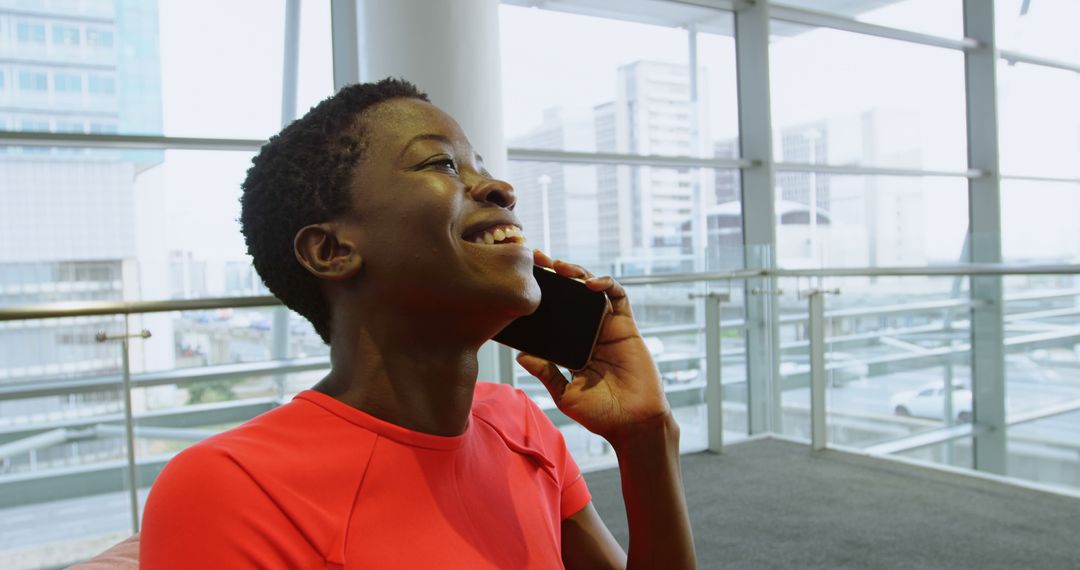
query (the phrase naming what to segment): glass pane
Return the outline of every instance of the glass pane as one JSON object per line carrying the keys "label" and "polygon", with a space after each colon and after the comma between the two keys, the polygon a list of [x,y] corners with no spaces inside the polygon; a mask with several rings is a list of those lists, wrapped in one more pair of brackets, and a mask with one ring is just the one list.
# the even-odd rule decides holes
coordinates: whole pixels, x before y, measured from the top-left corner
{"label": "glass pane", "polygon": [[742,263],[741,213],[738,172],[713,169],[564,164],[521,161],[510,161],[507,178],[515,187],[517,198],[516,210],[531,246],[549,251],[554,257],[575,261],[598,273],[618,275],[639,275],[739,268]]}
{"label": "glass pane", "polygon": [[1008,436],[1008,455],[1007,474],[1012,477],[1016,477],[1054,486],[1071,487],[1070,491],[1074,492],[1080,485],[1080,459],[1077,452],[1080,441],[1075,435],[1080,432],[1080,412],[1075,411],[1009,428]]}
{"label": "glass pane", "polygon": [[[813,288],[839,289],[841,294],[825,296],[825,362],[827,383],[826,402],[829,443],[856,447],[865,447],[971,420],[970,361],[970,334],[965,325],[969,315],[966,277],[854,277],[844,278],[782,280],[781,288],[788,293],[780,298],[781,324],[780,330],[784,433],[809,440],[810,368],[808,303],[797,298],[796,292]],[[948,384],[955,386],[950,399],[942,388]]]}
{"label": "glass pane", "polygon": [[[641,333],[657,365],[668,398],[681,429],[680,445],[684,452],[702,450],[708,446],[708,423],[704,397],[706,378],[704,363],[705,354],[704,307],[700,299],[691,299],[688,294],[706,292],[701,283],[672,285],[641,285],[628,287],[628,292]],[[744,303],[741,289],[733,291],[724,285],[713,290],[731,293],[733,298],[721,306],[721,337],[724,441],[728,443],[746,438],[748,434],[745,328],[743,322]],[[571,451],[581,466],[591,469],[614,466],[616,459],[610,446],[601,438],[566,420],[559,413],[552,413],[552,417],[563,431]],[[515,384],[532,397],[543,410],[554,410],[555,405],[543,385],[514,362]]]}
{"label": "glass pane", "polygon": [[[735,44],[733,35],[722,35],[699,33],[697,41],[697,54],[700,70],[698,80],[705,83],[699,87],[699,102],[696,110],[701,131],[698,137],[706,146],[691,154],[708,157],[725,158],[737,158],[739,153],[738,98],[736,77]],[[734,27],[733,16],[728,13],[719,13],[717,18],[727,26]]]}
{"label": "glass pane", "polygon": [[972,441],[972,437],[964,437],[958,439],[896,453],[897,456],[966,469],[974,469],[974,461]]}
{"label": "glass pane", "polygon": [[1044,483],[1080,487],[1080,438],[1078,428],[1080,404],[1080,326],[1076,323],[1080,310],[1080,275],[1045,276],[1010,276],[1005,278],[1005,334],[1008,351],[1005,356],[1006,410],[1011,422],[1021,418],[1036,420],[1010,426],[1008,433],[1008,474]]}
{"label": "glass pane", "polygon": [[1070,0],[995,0],[995,18],[998,48],[1012,50],[1053,59],[1080,63],[1080,38],[1076,33],[1076,22],[1080,21],[1080,3]]}
{"label": "glass pane", "polygon": [[268,294],[252,267],[238,226],[240,186],[251,160],[252,153],[204,151],[110,151],[38,148],[9,148],[0,175],[5,192],[0,193],[0,265],[17,264],[8,272],[17,272],[19,280],[38,284],[12,291],[13,298],[0,294],[0,303],[16,304],[80,299],[139,300]]}
{"label": "glass pane", "polygon": [[1080,226],[1076,222],[1076,212],[1080,211],[1080,184],[1052,183],[1004,179],[1002,183],[1002,252],[1005,261],[1020,262],[1070,263],[1080,260]]}
{"label": "glass pane", "polygon": [[923,177],[881,177],[838,175],[782,171],[776,173],[777,257],[780,266],[787,268],[830,267],[923,266],[932,263],[956,263],[966,259],[964,244],[968,213],[967,182],[961,178]]}
{"label": "glass pane", "polygon": [[[267,138],[280,129],[284,30],[284,1],[245,0],[223,3],[212,0],[163,0],[160,11],[160,88],[165,135],[203,137]],[[157,25],[152,19],[147,25]]]}
{"label": "glass pane", "polygon": [[[141,314],[131,316],[131,330],[149,329],[153,336],[144,342],[133,365],[134,372],[170,370],[298,358],[323,357],[328,355],[328,346],[323,343],[306,319],[284,307],[229,308]],[[286,327],[284,346],[275,347],[275,326]]]}
{"label": "glass pane", "polygon": [[331,39],[330,2],[301,2],[299,69],[297,101],[297,117],[301,117],[312,107],[333,93],[333,63]]}
{"label": "glass pane", "polygon": [[[163,0],[159,2],[78,2],[10,18],[15,37],[0,43],[0,60],[14,63],[3,66],[3,110],[0,119],[15,130],[100,133],[153,134],[200,137],[266,138],[280,128],[284,23],[284,3],[280,0],[244,0],[222,3],[211,0]],[[320,36],[329,36],[325,25]]]}
{"label": "glass pane", "polygon": [[957,0],[783,0],[771,4],[791,6],[849,17],[859,21],[935,35],[958,38],[963,36],[962,2]]}
{"label": "glass pane", "polygon": [[0,464],[0,568],[61,567],[89,557],[130,535],[133,529],[126,471],[127,452],[122,427],[124,401],[121,390],[121,350],[117,341],[98,342],[93,338],[97,332],[122,333],[124,320],[110,316],[0,322],[0,445],[15,445],[18,450],[7,449]]}
{"label": "glass pane", "polygon": [[1002,61],[999,65],[999,108],[1001,168],[1006,175],[1026,175],[1056,177],[1080,177],[1080,108],[1075,104],[1080,98],[1080,74],[1068,71],[1023,64],[1010,65]]}
{"label": "glass pane", "polygon": [[[732,38],[702,34],[699,40],[699,72],[696,107],[691,98],[687,31],[681,29],[502,5],[500,9],[505,130],[509,147],[659,155],[728,156],[738,128],[735,101],[734,47]],[[713,19],[731,20],[730,13],[717,12]]]}
{"label": "glass pane", "polygon": [[775,158],[780,162],[814,163],[966,171],[965,109],[963,56],[962,52],[834,30],[799,26],[788,36],[773,36],[770,51]]}

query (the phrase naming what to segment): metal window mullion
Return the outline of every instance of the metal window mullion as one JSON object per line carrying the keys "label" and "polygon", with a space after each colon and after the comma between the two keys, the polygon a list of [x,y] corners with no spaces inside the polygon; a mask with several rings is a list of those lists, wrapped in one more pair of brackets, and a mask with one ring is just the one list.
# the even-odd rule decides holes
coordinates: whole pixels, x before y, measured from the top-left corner
{"label": "metal window mullion", "polygon": [[570,151],[545,149],[517,148],[507,148],[508,159],[512,161],[550,162],[574,164],[600,164],[675,167],[694,167],[728,169],[752,167],[758,166],[755,161],[737,158],[714,158],[683,156],[639,155],[624,153]]}
{"label": "metal window mullion", "polygon": [[962,38],[952,38],[939,36],[865,22],[829,13],[777,4],[773,4],[770,10],[772,18],[802,25],[827,28],[919,44],[950,49],[966,50],[977,47],[977,41],[969,36]]}
{"label": "metal window mullion", "polygon": [[928,176],[976,178],[985,175],[982,171],[971,169],[960,171],[930,170],[852,165],[832,165],[816,163],[804,163],[778,162],[774,164],[775,171],[806,172],[835,174],[842,175],[891,176],[907,176],[924,177]]}
{"label": "metal window mullion", "polygon": [[[284,127],[296,120],[297,110],[299,71],[300,33],[301,12],[299,0],[286,0],[282,89],[281,125]],[[271,357],[275,360],[288,359],[289,310],[286,306],[276,306],[272,311],[272,327]],[[286,381],[286,374],[274,374],[273,379],[278,401],[284,404]]]}
{"label": "metal window mullion", "polygon": [[1023,174],[1011,175],[1003,174],[1001,177],[1002,180],[1011,180],[1026,181],[1043,182],[1067,184],[1080,184],[1080,177],[1058,177],[1031,175],[1021,175]]}
{"label": "metal window mullion", "polygon": [[1010,63],[1021,63],[1080,73],[1080,63],[1074,63],[1063,61],[1007,50],[998,50],[998,54],[1000,58]]}
{"label": "metal window mullion", "polygon": [[[769,64],[769,0],[759,0],[734,12],[735,30],[740,156],[756,159],[756,167],[743,169],[741,176],[745,262],[747,269],[770,269],[774,266],[775,226],[774,179]],[[771,295],[750,295],[752,288],[769,292],[776,290],[776,278],[761,277],[746,281],[747,365],[749,432],[755,434],[780,431],[780,395],[778,354],[772,348],[778,344],[778,330],[776,320],[770,317],[772,302]]]}
{"label": "metal window mullion", "polygon": [[358,9],[356,0],[331,0],[331,19],[334,92],[347,85],[359,82],[360,75],[359,62],[359,52]]}
{"label": "metal window mullion", "polygon": [[[965,52],[965,77],[969,168],[985,172],[986,176],[969,179],[969,235],[971,263],[1001,263],[1001,204],[999,138],[997,104],[997,54],[994,21],[994,3],[983,0],[965,0],[963,6],[965,36],[978,40],[979,46]],[[1005,474],[1007,464],[1006,439],[1003,291],[1001,276],[973,276],[971,280],[972,312],[972,383],[974,422],[976,429],[974,439],[974,466],[976,470]]]}
{"label": "metal window mullion", "polygon": [[25,132],[0,130],[0,146],[67,147],[92,148],[161,150],[171,149],[190,150],[244,151],[256,151],[267,141],[255,139],[237,139],[176,137],[149,135],[54,133],[46,132]]}

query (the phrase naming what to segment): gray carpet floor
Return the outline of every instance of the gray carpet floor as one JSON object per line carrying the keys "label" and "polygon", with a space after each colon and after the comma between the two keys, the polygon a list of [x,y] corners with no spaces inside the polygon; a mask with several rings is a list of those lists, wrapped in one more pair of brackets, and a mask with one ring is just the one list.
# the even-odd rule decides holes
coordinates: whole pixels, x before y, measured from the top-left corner
{"label": "gray carpet floor", "polygon": [[[808,446],[768,439],[728,446],[723,454],[703,453],[683,456],[682,469],[700,568],[783,569],[805,568],[1080,569],[1080,500],[905,464],[831,451],[813,453]],[[585,475],[598,510],[625,549],[629,539],[617,470],[604,470]]]}

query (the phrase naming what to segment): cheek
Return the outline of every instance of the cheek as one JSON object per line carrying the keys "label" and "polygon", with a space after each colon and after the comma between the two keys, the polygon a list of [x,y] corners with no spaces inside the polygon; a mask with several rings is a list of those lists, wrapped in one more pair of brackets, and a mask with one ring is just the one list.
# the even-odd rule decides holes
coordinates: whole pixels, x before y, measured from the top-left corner
{"label": "cheek", "polygon": [[[372,243],[378,244],[378,256],[384,261],[402,269],[409,264],[420,263],[430,263],[433,257],[444,257],[458,248],[459,236],[453,235],[450,220],[445,208],[423,208],[421,204],[412,209],[383,215],[377,224],[372,225],[368,233]],[[423,271],[423,268],[409,268],[410,272]]]}

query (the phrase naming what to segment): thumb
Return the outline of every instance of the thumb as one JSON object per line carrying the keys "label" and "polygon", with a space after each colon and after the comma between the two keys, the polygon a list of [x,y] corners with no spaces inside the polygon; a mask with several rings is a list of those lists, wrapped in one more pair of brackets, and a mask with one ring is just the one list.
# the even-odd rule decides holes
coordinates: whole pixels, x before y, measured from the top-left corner
{"label": "thumb", "polygon": [[558,406],[568,383],[568,381],[555,364],[545,359],[521,352],[516,357],[517,362],[528,372],[539,380],[546,388]]}

